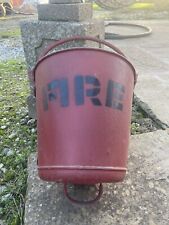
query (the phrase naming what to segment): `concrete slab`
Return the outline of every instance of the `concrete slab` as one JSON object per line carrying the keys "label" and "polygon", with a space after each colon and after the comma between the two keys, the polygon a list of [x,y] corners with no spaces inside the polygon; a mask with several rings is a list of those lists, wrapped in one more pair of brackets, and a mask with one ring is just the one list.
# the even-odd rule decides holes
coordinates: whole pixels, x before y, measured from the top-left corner
{"label": "concrete slab", "polygon": [[133,136],[131,139],[129,163],[129,171],[125,180],[123,183],[115,184],[104,184],[104,194],[101,200],[94,205],[86,206],[80,206],[72,204],[63,196],[62,185],[57,185],[53,183],[47,183],[38,179],[36,168],[36,159],[35,155],[32,155],[29,161],[29,169],[28,186],[27,199],[25,211],[25,225],[76,225],[160,225],[169,225],[169,219],[169,153],[168,149],[169,143],[169,131],[156,131],[158,132]]}
{"label": "concrete slab", "polygon": [[39,20],[48,21],[70,21],[68,22],[75,21],[85,21],[87,17],[89,19],[87,20],[92,19],[93,12],[92,9],[92,4],[90,3],[78,3],[80,4],[75,3],[73,4],[40,4],[37,6],[38,14],[38,18]]}
{"label": "concrete slab", "polygon": [[[168,93],[169,85],[169,38],[168,40],[169,32],[169,21],[133,21],[131,22],[149,26],[153,28],[153,34],[149,36],[141,38],[128,39],[122,40],[113,40],[112,42],[124,51],[127,57],[132,61],[136,68],[139,75],[138,82],[136,86],[135,93],[141,100],[149,105],[149,106],[161,121],[169,125],[169,118],[168,114],[169,110],[169,91]],[[115,32],[119,32],[123,33],[122,27],[118,28],[114,27],[108,27],[107,31]]]}

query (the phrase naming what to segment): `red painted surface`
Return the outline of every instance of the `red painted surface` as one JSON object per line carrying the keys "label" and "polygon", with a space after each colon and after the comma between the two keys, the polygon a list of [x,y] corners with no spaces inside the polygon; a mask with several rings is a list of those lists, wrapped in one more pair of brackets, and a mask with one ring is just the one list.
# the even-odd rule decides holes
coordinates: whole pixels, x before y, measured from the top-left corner
{"label": "red painted surface", "polygon": [[24,0],[12,0],[11,2],[13,7],[18,7],[22,5],[23,1]]}
{"label": "red painted surface", "polygon": [[[119,54],[99,49],[77,48],[78,49],[64,50],[47,56],[36,65],[35,72],[36,95],[37,105],[38,143],[38,169],[40,178],[50,181],[79,184],[90,184],[122,181],[125,176],[127,165],[129,139],[132,105],[132,100],[135,77],[135,71],[133,67],[124,57]],[[59,88],[51,89],[56,98],[56,99],[49,102],[49,96],[51,90],[47,90],[52,82],[62,80],[66,80],[68,89],[68,105],[61,106],[61,93]],[[110,81],[120,85],[124,87],[126,91],[122,92],[117,89],[113,89],[113,97],[111,101],[124,104],[121,110],[105,105],[108,98],[108,85]],[[78,89],[75,83],[75,78],[80,75],[84,79],[84,104],[78,106],[76,97]],[[96,98],[100,100],[101,105],[94,105],[90,97],[86,96],[88,90],[96,89],[100,91],[98,95],[91,98]],[[85,82],[86,76],[91,76],[100,81],[100,87]]]}

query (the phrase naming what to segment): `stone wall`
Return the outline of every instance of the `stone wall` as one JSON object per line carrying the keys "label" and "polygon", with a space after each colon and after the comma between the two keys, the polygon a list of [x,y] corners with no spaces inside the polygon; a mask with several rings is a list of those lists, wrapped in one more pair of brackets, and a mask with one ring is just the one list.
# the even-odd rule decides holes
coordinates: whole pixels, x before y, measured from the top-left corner
{"label": "stone wall", "polygon": [[[32,70],[36,64],[43,51],[47,46],[55,41],[73,36],[93,36],[99,38],[104,39],[104,22],[100,20],[92,19],[92,3],[84,3],[80,0],[50,0],[48,4],[42,4],[38,5],[38,20],[34,21],[28,21],[21,23],[21,30],[22,38],[24,49],[28,70],[28,74],[30,75]],[[36,100],[34,94],[34,84],[31,76],[30,77],[30,87],[31,93],[28,99],[29,114],[31,118],[36,118],[35,102]],[[99,45],[91,42],[85,41],[87,42],[82,41],[78,42],[71,42],[70,44],[63,46],[67,48],[81,46],[85,46],[100,47]]]}

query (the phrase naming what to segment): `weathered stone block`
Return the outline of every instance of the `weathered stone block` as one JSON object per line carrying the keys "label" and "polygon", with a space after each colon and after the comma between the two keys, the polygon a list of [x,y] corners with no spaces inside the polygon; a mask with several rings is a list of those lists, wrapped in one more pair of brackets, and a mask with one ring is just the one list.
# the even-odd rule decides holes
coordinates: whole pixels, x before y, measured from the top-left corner
{"label": "weathered stone block", "polygon": [[78,4],[39,4],[37,8],[38,10],[38,18],[39,20],[52,21],[81,21],[92,18],[92,4],[90,3],[80,3]]}
{"label": "weathered stone block", "polygon": [[[33,69],[40,55],[45,48],[50,44],[57,40],[58,40],[74,36],[92,36],[104,39],[104,22],[101,20],[92,20],[83,22],[80,23],[76,22],[72,23],[66,22],[42,21],[34,21],[22,22],[21,25],[21,31],[23,44],[26,60],[28,67],[29,71]],[[65,46],[63,47],[88,46],[95,47],[99,47],[99,45],[91,42],[87,42],[81,41],[83,42],[72,42]]]}
{"label": "weathered stone block", "polygon": [[[92,36],[104,39],[104,22],[100,20],[90,20],[90,21],[78,23],[78,22],[71,23],[69,22],[65,22],[43,21],[30,21],[21,23],[21,29],[23,45],[28,69],[28,72],[32,70],[43,51],[47,46],[57,40],[58,40],[73,36]],[[36,112],[34,98],[34,94],[33,90],[34,86],[30,78],[30,83],[31,95],[28,99],[29,113],[30,117],[36,118]],[[86,41],[87,42],[82,41],[78,42],[71,42],[61,47],[63,48],[67,48],[81,46],[100,47],[98,44]],[[59,50],[60,48],[55,49]]]}
{"label": "weathered stone block", "polygon": [[82,3],[82,0],[49,0],[49,3],[52,4],[66,4],[64,3],[68,4],[77,3]]}

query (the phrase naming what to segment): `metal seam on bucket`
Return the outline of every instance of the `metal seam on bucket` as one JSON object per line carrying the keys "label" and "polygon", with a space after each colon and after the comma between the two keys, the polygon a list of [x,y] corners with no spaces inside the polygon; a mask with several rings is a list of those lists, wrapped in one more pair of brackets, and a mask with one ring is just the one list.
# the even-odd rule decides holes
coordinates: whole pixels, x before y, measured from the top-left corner
{"label": "metal seam on bucket", "polygon": [[104,170],[119,171],[125,171],[128,169],[124,167],[110,167],[94,166],[38,166],[38,169],[66,169],[81,170]]}

